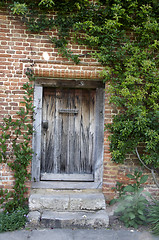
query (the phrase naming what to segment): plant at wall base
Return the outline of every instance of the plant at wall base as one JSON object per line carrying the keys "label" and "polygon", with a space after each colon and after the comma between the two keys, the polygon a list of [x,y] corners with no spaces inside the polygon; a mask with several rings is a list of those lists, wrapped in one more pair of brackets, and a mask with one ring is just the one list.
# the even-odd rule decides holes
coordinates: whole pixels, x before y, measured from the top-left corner
{"label": "plant at wall base", "polygon": [[158,235],[159,235],[159,201],[154,201],[154,203],[149,207],[148,222],[149,223],[152,225],[151,228],[153,234]]}
{"label": "plant at wall base", "polygon": [[28,209],[27,208],[23,208],[19,207],[17,209],[10,213],[8,212],[4,212],[0,213],[0,234],[1,232],[10,231],[14,231],[20,229],[24,227],[27,220]]}
{"label": "plant at wall base", "polygon": [[32,127],[31,118],[33,114],[33,98],[32,100],[33,88],[32,81],[34,81],[34,76],[31,70],[29,69],[25,72],[29,79],[29,81],[23,85],[23,89],[25,90],[24,101],[20,102],[24,105],[17,114],[18,118],[16,120],[11,117],[7,118],[4,118],[4,123],[0,127],[1,132],[2,132],[0,140],[0,163],[6,163],[9,167],[13,173],[14,177],[14,184],[13,191],[11,191],[0,189],[0,202],[7,212],[11,212],[19,207],[23,207],[26,205],[27,199],[25,196],[28,190],[25,184],[30,178],[30,174],[27,169],[31,162],[32,156],[31,138],[32,134]]}
{"label": "plant at wall base", "polygon": [[118,206],[115,212],[115,214],[119,216],[119,219],[123,222],[126,227],[132,227],[136,228],[140,225],[146,224],[147,220],[146,221],[146,217],[148,213],[146,210],[149,203],[145,196],[143,194],[143,189],[142,184],[143,184],[147,181],[148,177],[147,175],[142,175],[142,172],[135,170],[134,175],[130,174],[126,176],[135,183],[125,186],[123,186],[122,183],[117,183],[117,184],[116,188],[112,188],[114,189],[119,193],[119,197],[118,199],[114,199],[109,203],[112,204],[118,201]]}

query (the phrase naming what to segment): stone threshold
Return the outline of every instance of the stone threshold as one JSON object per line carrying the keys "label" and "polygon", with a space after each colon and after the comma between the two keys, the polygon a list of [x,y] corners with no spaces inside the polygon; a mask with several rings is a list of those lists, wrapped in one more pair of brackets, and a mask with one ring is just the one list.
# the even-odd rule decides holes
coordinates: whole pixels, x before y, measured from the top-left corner
{"label": "stone threshold", "polygon": [[75,182],[59,181],[41,181],[37,182],[32,182],[32,189],[57,189],[74,190],[91,189],[95,189],[102,190],[102,183],[100,182]]}

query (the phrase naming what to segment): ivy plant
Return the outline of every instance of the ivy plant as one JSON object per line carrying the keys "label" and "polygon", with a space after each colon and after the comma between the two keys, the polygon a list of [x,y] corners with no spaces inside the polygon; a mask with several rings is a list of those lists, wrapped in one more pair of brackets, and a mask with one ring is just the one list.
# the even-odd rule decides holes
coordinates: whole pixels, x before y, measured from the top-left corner
{"label": "ivy plant", "polygon": [[[158,54],[159,44],[159,4],[157,0],[98,0],[93,2],[88,0],[37,0],[33,1],[29,0],[8,0],[2,0],[0,4],[7,8],[8,6],[12,12],[20,16],[22,20],[29,30],[36,34],[52,31],[56,28],[58,31],[58,35],[52,37],[48,36],[53,45],[59,49],[59,53],[78,64],[80,60],[80,56],[73,54],[67,46],[70,40],[82,45],[87,45],[93,49],[91,56],[97,58],[99,62],[105,68],[102,73],[103,81],[108,82],[110,95],[110,103],[114,103],[120,111],[113,118],[113,123],[106,126],[110,133],[110,150],[112,154],[112,160],[118,163],[123,163],[126,158],[126,154],[135,151],[142,142],[143,150],[140,156],[145,164],[155,169],[159,167],[159,76],[158,72],[159,62]],[[51,17],[51,13],[56,13],[56,17]]]}
{"label": "ivy plant", "polygon": [[0,193],[0,202],[5,211],[11,212],[19,207],[23,208],[27,202],[27,197],[25,196],[27,192],[26,181],[30,179],[30,173],[28,172],[28,168],[31,162],[32,156],[31,135],[32,137],[32,123],[30,118],[33,114],[33,100],[32,96],[33,92],[33,86],[32,81],[34,81],[34,77],[32,71],[29,69],[25,72],[29,79],[29,81],[22,86],[26,93],[24,96],[24,101],[20,102],[25,106],[20,108],[20,109],[17,113],[17,118],[16,120],[10,116],[8,118],[4,118],[4,121],[2,125],[0,125],[1,136],[0,141],[0,163],[6,163],[9,167],[13,173],[15,181],[14,182],[14,186],[13,191],[5,190],[1,188]]}

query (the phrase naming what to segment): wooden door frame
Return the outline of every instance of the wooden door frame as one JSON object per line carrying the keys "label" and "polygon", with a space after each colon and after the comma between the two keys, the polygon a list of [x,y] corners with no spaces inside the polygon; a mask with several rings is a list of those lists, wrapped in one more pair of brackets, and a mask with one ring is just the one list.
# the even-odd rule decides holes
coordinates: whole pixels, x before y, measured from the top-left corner
{"label": "wooden door frame", "polygon": [[104,143],[104,102],[105,98],[104,89],[104,83],[100,80],[76,79],[65,79],[41,78],[37,78],[34,87],[34,116],[33,129],[34,131],[32,144],[34,153],[32,163],[32,180],[35,182],[40,182],[40,172],[41,154],[42,120],[42,107],[43,87],[61,87],[82,88],[92,88],[96,89],[96,100],[95,121],[95,155],[94,160],[95,158],[94,169],[94,182],[94,186],[102,186],[103,178],[103,165]]}

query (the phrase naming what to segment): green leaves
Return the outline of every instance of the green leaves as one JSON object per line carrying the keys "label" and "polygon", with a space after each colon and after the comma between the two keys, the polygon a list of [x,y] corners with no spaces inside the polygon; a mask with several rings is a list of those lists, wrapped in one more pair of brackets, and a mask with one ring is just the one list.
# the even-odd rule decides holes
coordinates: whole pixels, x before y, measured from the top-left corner
{"label": "green leaves", "polygon": [[134,178],[136,177],[131,174],[127,174],[126,176],[131,179],[136,179]]}
{"label": "green leaves", "polygon": [[150,206],[149,210],[148,219],[148,223],[151,224],[151,229],[154,234],[159,235],[159,203],[158,201],[154,201],[152,205]]}
{"label": "green leaves", "polygon": [[129,185],[125,187],[124,190],[126,192],[134,192],[134,187],[130,185]]}
{"label": "green leaves", "polygon": [[[109,1],[99,0],[94,4],[87,0],[73,0],[69,1],[63,0],[44,0],[32,1],[28,0],[16,2],[12,1],[12,12],[19,15],[23,14],[27,28],[35,33],[43,32],[54,29],[58,31],[57,37],[49,38],[61,55],[78,64],[80,56],[74,54],[68,47],[70,43],[74,42],[81,45],[86,45],[96,50],[92,54],[105,68],[102,74],[103,80],[109,83],[110,102],[116,105],[120,110],[117,115],[113,117],[113,123],[106,126],[110,133],[110,150],[112,154],[112,160],[118,163],[123,163],[126,158],[126,154],[131,152],[142,143],[143,149],[141,156],[142,160],[146,165],[150,165],[154,168],[159,167],[159,92],[159,76],[158,72],[159,62],[158,54],[159,46],[159,19],[158,4],[156,0],[116,1]],[[14,125],[16,134],[20,134],[22,130],[27,131],[29,128],[29,135],[32,130],[26,123],[25,117],[30,111],[34,111],[30,101],[33,90],[32,85],[26,83],[23,88],[27,90],[27,94],[24,98],[25,107],[18,112],[23,121]],[[4,159],[6,150],[5,144],[3,142],[2,153],[0,156],[0,160]],[[35,79],[30,69],[26,73],[30,81]],[[51,11],[57,14],[55,18],[46,15]],[[139,185],[139,180],[132,188],[137,189]],[[144,183],[147,177],[143,177],[140,181]],[[25,134],[25,140],[29,139]],[[134,175],[136,179],[140,175]],[[128,188],[130,194],[132,189]]]}
{"label": "green leaves", "polygon": [[[4,191],[1,188],[0,194],[2,207],[4,207],[6,211],[11,212],[18,207],[24,207],[27,200],[24,195],[27,190],[25,183],[27,181],[30,179],[30,175],[27,170],[32,158],[32,153],[33,153],[31,145],[30,147],[31,136],[33,131],[32,128],[32,124],[30,124],[30,118],[29,116],[33,115],[33,100],[31,95],[33,86],[31,83],[25,83],[23,87],[26,92],[26,96],[24,95],[24,99],[23,103],[25,107],[21,108],[18,113],[18,119],[13,119],[10,117],[4,119],[4,123],[0,127],[2,129],[2,133],[0,139],[0,162],[6,162],[14,174],[15,181],[14,184],[14,192]],[[29,82],[34,80],[33,72],[28,69],[26,74],[29,78]],[[8,149],[8,141],[10,145]],[[1,230],[1,224],[0,227]]]}
{"label": "green leaves", "polygon": [[113,203],[117,202],[119,203],[117,208],[115,212],[115,214],[119,215],[120,220],[123,221],[126,227],[133,227],[137,228],[139,226],[137,225],[145,224],[147,221],[146,217],[147,211],[146,211],[148,204],[148,202],[146,198],[143,193],[144,188],[143,188],[141,184],[145,183],[147,180],[148,176],[146,175],[142,175],[142,172],[137,169],[136,169],[133,174],[127,174],[127,177],[133,181],[133,183],[126,186],[125,185],[124,187],[122,183],[117,182],[115,190],[118,192],[120,198],[114,199],[110,202]]}
{"label": "green leaves", "polygon": [[41,0],[39,4],[40,5],[38,6],[43,5],[48,8],[50,8],[54,6],[55,4],[53,0]]}
{"label": "green leaves", "polygon": [[0,213],[0,234],[1,232],[10,231],[14,231],[20,229],[25,226],[25,225],[27,218],[26,218],[28,211],[28,209],[24,209],[19,207],[19,208],[11,213],[6,212]]}
{"label": "green leaves", "polygon": [[14,2],[14,3],[11,8],[11,9],[13,13],[13,14],[24,15],[25,15],[28,9],[27,10],[27,5],[24,3]]}
{"label": "green leaves", "polygon": [[143,175],[145,176],[142,176],[140,180],[140,184],[144,184],[147,180],[148,179],[148,175]]}

